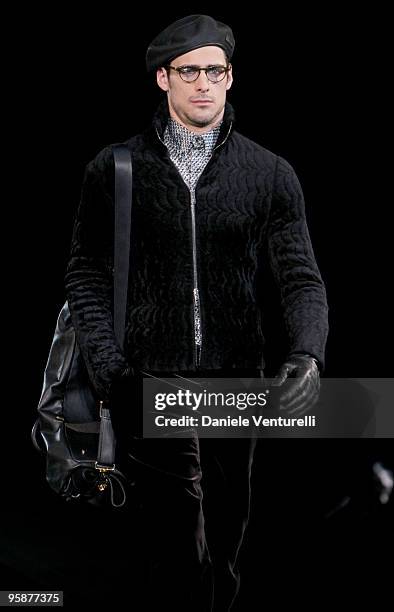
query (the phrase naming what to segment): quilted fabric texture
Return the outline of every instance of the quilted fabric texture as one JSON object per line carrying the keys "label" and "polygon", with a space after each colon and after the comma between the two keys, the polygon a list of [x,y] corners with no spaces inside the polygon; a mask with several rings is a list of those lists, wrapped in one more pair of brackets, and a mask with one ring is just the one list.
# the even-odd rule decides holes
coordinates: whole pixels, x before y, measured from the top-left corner
{"label": "quilted fabric texture", "polygon": [[[76,213],[70,255],[65,274],[65,290],[78,340],[94,386],[102,398],[108,398],[111,384],[127,366],[154,371],[194,370],[193,284],[192,230],[189,191],[169,156],[163,141],[163,135],[168,119],[167,101],[161,104],[150,128],[127,141],[133,157],[133,197],[131,251],[125,351],[121,351],[114,336],[112,314],[112,295],[114,212],[114,165],[111,145],[105,148],[87,165],[79,207]],[[326,292],[314,257],[306,222],[302,190],[293,169],[286,161],[238,133],[233,127],[234,114],[231,106],[227,103],[224,119],[214,152],[198,182],[196,189],[196,229],[198,276],[204,342],[201,355],[201,369],[240,368],[260,368],[264,367],[262,317],[256,286],[264,284],[259,263],[267,256],[280,289],[284,320],[288,334],[288,353],[305,352],[315,357],[322,367],[328,329]]]}

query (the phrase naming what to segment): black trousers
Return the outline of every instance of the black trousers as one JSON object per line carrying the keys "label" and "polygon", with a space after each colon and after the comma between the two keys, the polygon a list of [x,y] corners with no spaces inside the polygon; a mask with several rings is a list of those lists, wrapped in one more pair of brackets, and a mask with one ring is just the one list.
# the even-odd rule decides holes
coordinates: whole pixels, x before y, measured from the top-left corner
{"label": "black trousers", "polygon": [[[239,555],[250,512],[251,484],[251,471],[256,440],[252,438],[198,438],[197,434],[187,438],[141,439],[126,436],[124,426],[121,435],[123,469],[136,482],[135,489],[139,505],[139,514],[144,544],[144,574],[142,595],[145,609],[165,609],[201,612],[220,612],[230,610],[240,587]],[[222,371],[203,372],[204,376],[222,377],[239,376],[261,377],[261,371]],[[196,376],[195,372],[179,372],[185,376]]]}

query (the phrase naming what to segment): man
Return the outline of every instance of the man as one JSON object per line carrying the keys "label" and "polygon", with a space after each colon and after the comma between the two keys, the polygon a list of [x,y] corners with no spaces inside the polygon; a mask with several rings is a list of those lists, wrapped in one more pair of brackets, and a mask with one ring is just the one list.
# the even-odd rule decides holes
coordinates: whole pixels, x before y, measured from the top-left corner
{"label": "man", "polygon": [[231,60],[235,44],[231,28],[206,15],[190,15],[170,25],[154,39],[147,51],[146,64],[165,96],[149,129],[127,141],[134,161],[131,257],[125,351],[121,351],[114,337],[111,309],[113,259],[113,197],[114,167],[111,146],[105,148],[87,167],[72,240],[71,254],[66,273],[66,293],[78,338],[97,396],[109,400],[120,453],[129,469],[137,474],[147,527],[152,593],[160,605],[181,610],[229,610],[239,588],[239,552],[249,513],[250,478],[255,441],[198,439],[144,440],[132,436],[135,425],[138,371],[166,375],[260,376],[264,367],[260,304],[256,294],[262,256],[267,256],[281,291],[283,314],[288,334],[288,354],[276,380],[280,387],[289,376],[295,380],[281,400],[281,408],[293,416],[301,414],[316,401],[328,327],[325,289],[315,261],[306,224],[302,191],[292,167],[284,160],[234,131],[234,111],[225,98],[233,82]]}

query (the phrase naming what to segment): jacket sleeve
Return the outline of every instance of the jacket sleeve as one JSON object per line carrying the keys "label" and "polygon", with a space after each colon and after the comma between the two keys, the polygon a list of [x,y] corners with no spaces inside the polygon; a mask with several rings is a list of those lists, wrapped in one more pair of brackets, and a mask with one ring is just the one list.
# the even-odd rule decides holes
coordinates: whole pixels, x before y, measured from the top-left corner
{"label": "jacket sleeve", "polygon": [[324,369],[325,349],[328,331],[328,309],[325,288],[315,258],[306,221],[304,199],[301,187],[293,168],[282,158],[278,156],[274,182],[268,230],[268,252],[271,268],[280,290],[282,309],[289,342],[289,353],[306,353],[316,358],[321,369]]}
{"label": "jacket sleeve", "polygon": [[71,250],[65,273],[65,291],[77,339],[92,383],[100,399],[108,399],[112,381],[125,370],[128,364],[116,340],[113,328],[113,260],[114,238],[114,209],[113,196],[105,186],[108,182],[103,177],[105,165],[112,163],[112,178],[113,174],[112,152],[108,151],[106,163],[100,155],[87,165],[83,181],[80,202],[75,216],[71,244]]}

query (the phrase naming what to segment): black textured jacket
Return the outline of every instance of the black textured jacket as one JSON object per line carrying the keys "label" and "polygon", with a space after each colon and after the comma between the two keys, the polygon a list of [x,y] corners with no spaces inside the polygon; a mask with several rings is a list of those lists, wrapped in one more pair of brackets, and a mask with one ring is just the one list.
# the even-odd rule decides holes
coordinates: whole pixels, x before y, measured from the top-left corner
{"label": "black textured jacket", "polygon": [[[70,255],[65,277],[66,294],[78,340],[94,385],[100,397],[108,397],[111,383],[127,365],[153,371],[195,370],[193,302],[193,269],[191,216],[189,191],[161,141],[168,117],[167,102],[159,107],[152,125],[147,131],[130,139],[127,143],[132,153],[134,174],[133,191],[131,261],[126,330],[126,349],[123,355],[115,339],[112,325],[113,219],[114,166],[111,146],[104,148],[86,168],[80,204],[76,215]],[[322,366],[328,326],[325,288],[315,261],[306,224],[302,191],[293,169],[286,161],[233,130],[233,109],[227,104],[220,134],[213,154],[196,186],[196,247],[203,341],[200,368],[260,368],[264,366],[263,353],[262,313],[257,294],[261,258],[267,255],[280,288],[283,311],[289,342],[288,353],[304,352],[316,357]]]}

